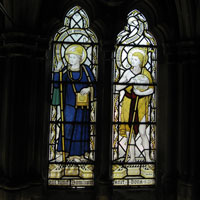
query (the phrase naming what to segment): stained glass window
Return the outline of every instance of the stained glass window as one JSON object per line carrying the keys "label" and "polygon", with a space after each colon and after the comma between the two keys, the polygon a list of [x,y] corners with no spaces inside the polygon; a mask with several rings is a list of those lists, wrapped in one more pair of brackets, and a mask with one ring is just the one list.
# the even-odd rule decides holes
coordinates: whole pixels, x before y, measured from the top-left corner
{"label": "stained glass window", "polygon": [[114,57],[113,100],[113,113],[112,136],[112,166],[113,182],[114,186],[136,186],[155,185],[156,155],[156,82],[157,60],[157,50],[156,42],[152,34],[148,30],[148,24],[143,14],[137,10],[134,10],[128,14],[127,20],[127,24],[124,29],[117,36]]}
{"label": "stained glass window", "polygon": [[98,61],[97,57],[98,47],[98,43],[97,38],[93,31],[89,29],[89,19],[85,11],[80,6],[75,6],[67,13],[64,22],[64,26],[55,34],[52,45],[53,52],[52,69],[51,97],[50,118],[49,151],[49,163],[48,184],[55,186],[80,187],[93,186],[95,152],[96,124],[96,91],[97,69]]}

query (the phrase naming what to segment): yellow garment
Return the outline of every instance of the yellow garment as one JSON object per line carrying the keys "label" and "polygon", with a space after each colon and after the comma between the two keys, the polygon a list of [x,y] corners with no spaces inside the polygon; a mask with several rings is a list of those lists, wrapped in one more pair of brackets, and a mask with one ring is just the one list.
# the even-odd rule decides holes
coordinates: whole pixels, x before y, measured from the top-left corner
{"label": "yellow garment", "polygon": [[[151,99],[151,95],[149,95],[147,96],[139,97],[139,98],[136,110],[137,110],[138,114],[138,119],[140,123],[144,116],[145,116],[146,120],[147,123],[148,119],[148,106]],[[131,102],[131,98],[129,98],[126,96],[123,97],[123,98],[121,110],[121,121],[122,123],[124,122],[128,123],[129,121],[129,117],[130,109],[134,109],[135,108],[130,108]],[[120,126],[120,135],[124,137],[126,137],[126,132],[130,132],[130,128],[128,124],[122,124]],[[145,69],[147,68],[143,68],[142,70],[142,74],[146,76],[149,80],[149,83],[152,84],[152,79],[151,75],[148,70]],[[131,94],[133,90],[133,86],[129,86],[124,90],[130,94]],[[154,88],[153,86],[149,86],[149,88]]]}

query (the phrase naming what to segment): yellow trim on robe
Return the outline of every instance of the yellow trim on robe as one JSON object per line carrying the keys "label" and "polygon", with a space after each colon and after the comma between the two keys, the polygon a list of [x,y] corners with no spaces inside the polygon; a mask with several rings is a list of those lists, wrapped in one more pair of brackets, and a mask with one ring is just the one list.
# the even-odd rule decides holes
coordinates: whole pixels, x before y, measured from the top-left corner
{"label": "yellow trim on robe", "polygon": [[[138,114],[139,122],[143,119],[144,115],[146,119],[146,123],[148,120],[148,106],[150,102],[151,98],[151,95],[146,96],[142,97],[140,95],[137,108]],[[129,115],[130,111],[131,99],[125,96],[123,98],[121,110],[121,122],[129,122]],[[126,132],[130,132],[130,128],[128,124],[121,124],[120,127],[119,132],[120,130],[120,135],[124,137],[128,137],[126,135]],[[146,76],[149,80],[150,85],[151,84],[153,83],[151,73],[145,68],[142,69],[142,74]],[[125,90],[127,91],[125,92],[131,93],[132,89],[133,91],[133,86],[128,86]],[[149,88],[153,88],[155,87],[151,85]],[[132,109],[134,109],[133,107]]]}

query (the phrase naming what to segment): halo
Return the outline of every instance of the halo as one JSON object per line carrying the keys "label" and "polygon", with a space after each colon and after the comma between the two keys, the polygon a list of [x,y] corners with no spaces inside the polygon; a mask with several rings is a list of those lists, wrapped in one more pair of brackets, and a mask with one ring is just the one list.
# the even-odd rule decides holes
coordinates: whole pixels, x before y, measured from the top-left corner
{"label": "halo", "polygon": [[[132,66],[128,63],[127,59],[127,55],[129,51],[129,49],[132,47],[126,46],[127,47],[121,46],[120,45],[116,51],[116,63],[117,67],[123,70],[126,70],[130,68]],[[122,61],[123,59],[123,63]]]}
{"label": "halo", "polygon": [[62,61],[61,53],[62,45],[60,44],[56,44],[54,50],[55,55],[57,63],[58,61]]}
{"label": "halo", "polygon": [[87,55],[87,53],[84,47],[80,45],[76,44],[71,44],[73,45],[69,45],[65,50],[65,58],[68,63],[69,63],[68,57],[67,54],[68,49],[74,46],[75,47],[79,46],[80,47],[81,47],[83,51],[82,50],[82,54],[80,64],[84,63],[86,59]]}
{"label": "halo", "polygon": [[128,62],[131,66],[131,58],[134,53],[137,52],[141,53],[144,57],[145,55],[145,54],[144,50],[142,50],[138,48],[132,48],[128,53]]}

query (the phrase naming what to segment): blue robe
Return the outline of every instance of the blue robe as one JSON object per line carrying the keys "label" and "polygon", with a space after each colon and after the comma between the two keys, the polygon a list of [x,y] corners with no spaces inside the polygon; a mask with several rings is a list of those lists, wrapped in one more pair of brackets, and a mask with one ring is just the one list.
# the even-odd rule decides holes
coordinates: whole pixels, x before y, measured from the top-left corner
{"label": "blue robe", "polygon": [[[90,150],[89,145],[90,147],[90,109],[87,109],[87,107],[82,107],[84,108],[79,107],[75,108],[76,100],[76,95],[73,89],[72,83],[73,83],[76,89],[76,92],[80,92],[82,88],[93,87],[94,89],[94,96],[95,94],[95,86],[90,82],[94,82],[95,80],[94,76],[90,68],[86,65],[85,68],[90,78],[88,78],[86,72],[81,65],[82,75],[80,79],[80,71],[76,72],[71,72],[72,78],[70,79],[67,71],[65,67],[63,70],[63,74],[62,78],[63,84],[63,93],[64,123],[65,147],[64,151],[69,153],[70,157],[75,155],[78,156],[83,155]],[[54,90],[59,90],[59,82],[60,78],[60,74],[55,72],[53,77],[54,83]],[[63,151],[62,146],[62,134],[60,131],[60,135],[58,141],[58,146],[57,151]],[[54,95],[59,95],[59,92],[54,92],[53,97],[55,99]],[[71,82],[71,79],[75,80],[79,80],[78,82]],[[52,102],[53,106],[55,103]],[[56,104],[59,105],[58,102]]]}

